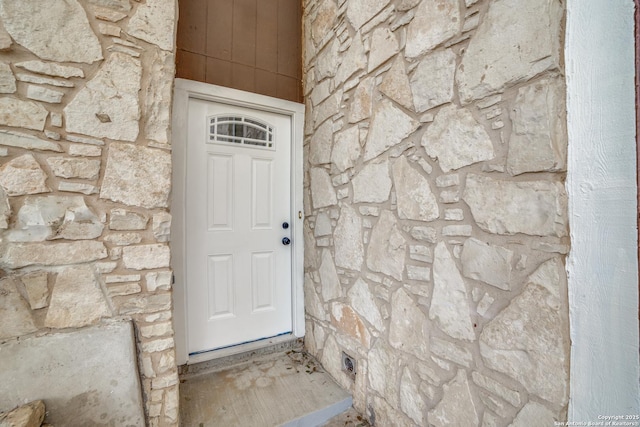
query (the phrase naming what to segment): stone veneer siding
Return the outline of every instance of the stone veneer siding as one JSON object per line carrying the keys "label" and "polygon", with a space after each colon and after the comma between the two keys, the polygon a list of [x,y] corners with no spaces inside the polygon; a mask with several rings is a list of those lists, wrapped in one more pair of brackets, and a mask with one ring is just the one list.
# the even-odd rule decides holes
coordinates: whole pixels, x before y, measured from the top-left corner
{"label": "stone veneer siding", "polygon": [[174,69],[175,0],[28,0],[0,0],[0,226],[2,230],[0,296],[0,341],[26,336],[84,327],[112,317],[130,317],[135,322],[146,415],[150,426],[174,426],[178,424],[178,381],[173,340],[170,256],[168,243],[171,217],[168,212],[171,168],[169,123]]}
{"label": "stone veneer siding", "polygon": [[[565,89],[562,60],[564,3],[558,0],[306,0],[304,4],[304,55],[306,114],[305,139],[305,296],[307,320],[306,347],[342,385],[354,393],[354,406],[378,426],[516,426],[549,425],[566,419],[568,396],[569,330],[565,256],[569,248],[566,193],[564,187],[567,151]],[[358,359],[355,380],[341,371],[341,351]]]}

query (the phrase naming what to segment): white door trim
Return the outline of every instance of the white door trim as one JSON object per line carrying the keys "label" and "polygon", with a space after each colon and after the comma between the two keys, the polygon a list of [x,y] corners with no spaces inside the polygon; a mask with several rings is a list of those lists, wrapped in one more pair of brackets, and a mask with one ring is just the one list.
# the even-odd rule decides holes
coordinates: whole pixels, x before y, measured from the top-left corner
{"label": "white door trim", "polygon": [[[291,160],[291,186],[292,264],[292,318],[293,326],[292,339],[304,337],[305,331],[303,280],[304,276],[303,207],[303,143],[304,105],[293,102],[224,87],[182,79],[175,79],[175,85],[172,118],[172,159],[173,163],[171,213],[172,217],[171,244],[172,266],[175,276],[173,291],[174,308],[173,319],[176,347],[177,365],[196,362],[194,357],[189,357],[187,349],[187,326],[185,253],[186,247],[185,237],[186,147],[188,127],[187,119],[189,98],[194,98],[272,112],[290,116],[292,129]],[[216,352],[209,352],[213,354],[198,355],[197,362],[223,355]],[[250,343],[245,350],[255,349],[256,343]],[[237,346],[236,351],[243,350],[243,346]],[[264,344],[268,345],[271,340],[265,340]]]}

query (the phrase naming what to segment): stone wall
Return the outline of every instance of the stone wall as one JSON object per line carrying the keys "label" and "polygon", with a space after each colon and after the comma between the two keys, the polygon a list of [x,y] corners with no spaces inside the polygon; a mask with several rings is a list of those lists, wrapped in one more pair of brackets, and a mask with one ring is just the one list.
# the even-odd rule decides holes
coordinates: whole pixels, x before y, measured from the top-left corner
{"label": "stone wall", "polygon": [[171,217],[168,212],[171,168],[169,122],[174,66],[174,30],[176,13],[175,0],[0,0],[0,227],[3,233],[0,248],[0,341],[85,327],[106,318],[127,317],[135,321],[145,408],[150,425],[177,425],[178,385],[173,336],[170,257],[168,243]]}
{"label": "stone wall", "polygon": [[[565,94],[562,60],[564,2],[557,0],[306,0],[304,15],[306,121],[305,146],[306,199],[305,252],[306,346],[340,383],[354,392],[355,407],[378,425],[551,426],[553,420],[565,420],[568,397],[568,307],[564,259],[568,250],[567,199],[564,187],[567,148]],[[343,351],[358,360],[355,380],[340,370]]]}

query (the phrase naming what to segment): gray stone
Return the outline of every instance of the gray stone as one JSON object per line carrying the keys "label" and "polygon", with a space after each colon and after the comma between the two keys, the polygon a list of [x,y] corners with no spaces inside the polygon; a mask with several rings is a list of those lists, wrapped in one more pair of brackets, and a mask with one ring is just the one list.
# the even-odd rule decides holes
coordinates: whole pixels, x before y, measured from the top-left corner
{"label": "gray stone", "polygon": [[[510,85],[527,80],[547,70],[557,68],[560,63],[561,43],[561,22],[563,14],[563,5],[555,0],[518,0],[512,1],[500,0],[491,3],[486,14],[464,53],[457,77],[461,102],[466,103],[500,92]],[[533,15],[538,19],[530,19]]]}
{"label": "gray stone", "polygon": [[410,83],[406,72],[406,68],[403,59],[399,56],[393,63],[392,67],[386,74],[382,82],[378,87],[379,91],[386,95],[391,99],[408,109],[413,110],[414,106]]}
{"label": "gray stone", "polygon": [[[317,84],[312,82],[306,83],[309,85],[313,85],[309,98],[314,106],[319,104],[326,99],[331,95],[332,84],[332,80],[327,79],[322,82]],[[315,74],[310,71],[309,72],[310,75]],[[326,2],[325,4],[330,3]]]}
{"label": "gray stone", "polygon": [[156,241],[161,242],[167,242],[170,240],[171,224],[172,216],[167,212],[160,212],[154,214],[152,219],[153,233]]}
{"label": "gray stone", "polygon": [[389,177],[389,168],[388,161],[383,160],[369,163],[352,179],[353,193],[353,203],[365,202],[374,203],[382,203],[389,199],[392,183]]}
{"label": "gray stone", "polygon": [[406,245],[406,241],[399,230],[396,218],[390,211],[382,211],[379,219],[371,234],[370,241],[367,253],[367,266],[373,271],[382,273],[393,277],[397,280],[402,280],[405,261]]}
{"label": "gray stone", "polygon": [[511,276],[513,255],[512,251],[502,247],[492,245],[472,238],[467,240],[464,244],[461,258],[464,276],[472,279],[479,280],[504,290],[511,290]]}
{"label": "gray stone", "polygon": [[45,416],[45,404],[41,399],[18,407],[10,411],[4,413],[0,413],[0,426],[5,427],[39,427],[41,426]]}
{"label": "gray stone", "polygon": [[449,209],[445,209],[444,215],[444,219],[448,221],[460,221],[464,220],[464,213],[462,209],[456,208],[453,208]]}
{"label": "gray stone", "polygon": [[16,80],[14,75],[9,64],[4,62],[0,62],[0,93],[12,93],[16,92]]}
{"label": "gray stone", "polygon": [[29,84],[27,87],[27,91],[26,96],[30,99],[50,103],[54,103],[58,104],[62,102],[62,99],[64,95],[64,92],[43,87]]}
{"label": "gray stone", "polygon": [[28,2],[17,0],[1,0],[0,5],[0,16],[7,31],[16,42],[32,52],[42,59],[61,62],[77,62],[90,64],[103,59],[100,42],[91,28],[84,10],[76,0],[32,0]]}
{"label": "gray stone", "polygon": [[415,16],[409,25],[405,50],[405,55],[409,58],[414,58],[427,52],[456,35],[460,31],[463,21],[460,9],[460,3],[456,0],[438,0],[430,2],[422,2],[416,9]]}
{"label": "gray stone", "polygon": [[127,246],[122,249],[122,258],[125,268],[136,270],[151,269],[169,267],[170,265],[170,254],[169,247],[165,244],[149,244],[145,245]]}
{"label": "gray stone", "polygon": [[56,176],[64,178],[75,178],[95,180],[99,176],[101,161],[98,159],[90,159],[66,157],[47,157],[47,162],[53,173]]}
{"label": "gray stone", "polygon": [[43,132],[48,112],[41,104],[30,101],[26,101],[8,97],[0,98],[0,125],[38,130]]}
{"label": "gray stone", "polygon": [[6,193],[0,185],[0,230],[8,228],[8,223],[12,213],[10,203],[9,205],[9,200]]}
{"label": "gray stone", "polygon": [[361,153],[361,149],[359,139],[359,131],[358,126],[353,126],[343,131],[336,133],[334,137],[335,141],[331,155],[331,162],[341,173],[348,169],[354,167]]}
{"label": "gray stone", "polygon": [[451,105],[443,107],[439,112],[423,136],[421,144],[431,158],[436,158],[444,173],[482,161],[489,160],[495,156],[491,139],[482,125],[476,121],[468,110]]}
{"label": "gray stone", "polygon": [[371,292],[367,283],[363,279],[358,278],[352,287],[347,293],[350,306],[373,326],[377,331],[382,332],[385,328],[380,311],[375,301],[375,298]]}
{"label": "gray stone", "polygon": [[519,89],[515,104],[511,111],[512,131],[509,143],[509,152],[507,158],[507,171],[514,176],[526,172],[555,171],[565,170],[566,166],[567,137],[566,128],[565,89],[560,79],[544,79]]}
{"label": "gray stone", "polygon": [[372,101],[374,84],[375,82],[373,78],[366,78],[359,83],[354,93],[349,112],[349,123],[354,123],[370,118],[372,109]]}
{"label": "gray stone", "polygon": [[9,196],[16,196],[30,194],[46,193],[52,191],[46,184],[47,175],[42,169],[39,164],[31,154],[25,154],[14,159],[0,167],[0,184]]}
{"label": "gray stone", "polygon": [[556,418],[552,412],[538,403],[530,401],[520,410],[513,422],[509,427],[529,427],[535,425],[547,425],[551,426],[556,425]]}
{"label": "gray stone", "polygon": [[63,151],[59,144],[51,141],[38,138],[28,134],[17,132],[2,130],[0,130],[0,145],[22,148],[29,150],[36,150],[60,152]]}
{"label": "gray stone", "polygon": [[165,151],[123,143],[112,143],[109,147],[108,157],[100,194],[100,198],[123,203],[127,205],[149,208],[167,207],[169,202],[169,194],[171,186],[171,155]]}
{"label": "gray stone", "polygon": [[160,144],[168,144],[169,140],[170,116],[172,97],[173,80],[175,72],[175,59],[172,53],[156,50],[150,68],[147,72],[149,78],[144,86],[146,94],[143,110],[143,116],[145,120],[144,131],[146,138]]}
{"label": "gray stone", "polygon": [[84,73],[82,69],[77,67],[61,65],[60,64],[44,62],[35,60],[30,60],[16,63],[15,66],[36,73],[65,78],[76,77],[84,78]]}
{"label": "gray stone", "polygon": [[322,298],[325,302],[342,297],[342,290],[333,259],[329,250],[324,249],[322,253],[322,261],[319,269]]}
{"label": "gray stone", "polygon": [[342,55],[342,59],[335,76],[335,84],[339,85],[345,81],[356,72],[365,68],[367,63],[367,57],[366,57],[360,33],[356,33],[353,38],[349,47]]}
{"label": "gray stone", "polygon": [[318,251],[316,247],[316,241],[312,231],[307,221],[306,220],[303,227],[304,243],[304,266],[313,269],[318,269]]}
{"label": "gray stone", "polygon": [[371,127],[369,131],[365,148],[364,160],[367,161],[376,157],[383,153],[390,148],[398,144],[415,131],[418,127],[419,123],[387,100],[377,103],[372,122]]}
{"label": "gray stone", "polygon": [[337,201],[336,195],[331,182],[328,172],[322,168],[311,168],[310,173],[311,189],[311,193],[314,209],[335,205]]}
{"label": "gray stone", "polygon": [[430,279],[431,271],[429,267],[423,267],[417,266],[409,265],[406,267],[407,273],[407,278],[410,280],[429,281]]}
{"label": "gray stone", "polygon": [[491,306],[495,300],[494,298],[487,293],[485,293],[478,303],[476,311],[482,316],[486,318],[487,316],[488,318],[487,313]]}
{"label": "gray stone", "polygon": [[66,243],[6,243],[0,247],[0,267],[4,268],[13,269],[36,265],[49,266],[54,266],[87,263],[106,258],[107,256],[107,250],[102,242],[86,240]]}
{"label": "gray stone", "polygon": [[472,398],[468,380],[464,370],[459,369],[455,378],[443,386],[443,398],[434,409],[428,412],[428,422],[436,427],[459,426],[479,426],[479,418]]}
{"label": "gray stone", "polygon": [[7,277],[0,279],[0,339],[15,337],[26,335],[36,331],[37,329],[28,304],[21,296],[16,287],[14,279]]}
{"label": "gray stone", "polygon": [[510,235],[520,233],[536,236],[553,236],[562,237],[567,235],[567,197],[564,187],[559,183],[544,181],[530,181],[512,182],[502,181],[479,175],[468,174],[463,199],[470,207],[474,220],[483,230],[496,234]]}
{"label": "gray stone", "polygon": [[391,301],[391,314],[389,334],[389,342],[391,346],[395,348],[411,354],[422,360],[428,360],[429,354],[429,328],[426,315],[422,311],[417,304],[402,287],[393,294]]}
{"label": "gray stone", "polygon": [[471,236],[472,232],[472,228],[471,225],[464,224],[462,225],[449,225],[442,228],[442,236]]}
{"label": "gray stone", "polygon": [[427,407],[423,395],[419,390],[420,382],[420,378],[413,374],[412,374],[411,370],[405,367],[401,378],[400,389],[400,408],[418,425],[424,425],[424,412]]}
{"label": "gray stone", "polygon": [[316,217],[314,232],[314,236],[318,237],[320,236],[324,236],[332,234],[332,226],[330,218],[326,214],[321,212]]}
{"label": "gray stone", "polygon": [[396,9],[400,11],[405,11],[411,9],[417,5],[421,1],[419,0],[401,0],[396,4]]}
{"label": "gray stone", "polygon": [[360,1],[352,1],[347,3],[347,10],[346,14],[347,18],[356,31],[364,24],[380,12],[391,0],[362,0]]}
{"label": "gray stone", "polygon": [[399,157],[393,164],[392,169],[395,192],[397,200],[397,208],[399,218],[423,221],[431,221],[439,218],[439,210],[437,201],[426,178],[409,164],[405,157]]}
{"label": "gray stone", "polygon": [[312,135],[310,144],[309,159],[310,164],[315,165],[325,164],[330,162],[331,158],[333,131],[333,124],[331,121],[327,121],[318,127],[318,128]]}
{"label": "gray stone", "polygon": [[512,300],[510,304],[490,322],[485,326],[480,336],[480,351],[486,367],[506,374],[520,382],[529,392],[557,405],[564,406],[568,400],[568,374],[567,370],[568,342],[566,316],[560,312],[564,299],[561,295],[565,288],[566,275],[562,263],[556,257],[541,265],[528,279],[523,292]]}
{"label": "gray stone", "polygon": [[440,329],[453,338],[469,341],[474,341],[476,337],[470,314],[469,298],[466,285],[458,269],[452,256],[444,242],[439,242],[434,251],[433,276],[434,287],[429,315],[430,319],[434,320]]}
{"label": "gray stone", "polygon": [[339,89],[330,97],[324,101],[316,108],[312,110],[312,114],[314,126],[314,129],[319,124],[323,122],[327,119],[339,113],[340,111],[340,104],[342,97],[342,93]]}
{"label": "gray stone", "polygon": [[177,20],[176,11],[176,3],[172,0],[148,0],[143,4],[139,5],[134,15],[129,21],[127,32],[131,35],[155,45],[166,51],[170,52],[174,50],[174,27]]}
{"label": "gray stone", "polygon": [[326,319],[326,316],[323,304],[315,289],[313,281],[309,274],[305,274],[304,285],[305,310],[308,315],[316,319],[323,321]]}
{"label": "gray stone", "polygon": [[146,228],[148,221],[148,217],[143,214],[124,209],[112,209],[110,215],[109,228],[112,230],[119,230],[123,231],[134,230],[143,230]]}
{"label": "gray stone", "polygon": [[413,103],[417,112],[422,112],[438,106],[452,101],[454,93],[454,78],[456,62],[456,56],[450,48],[445,50],[433,52],[423,58],[414,72],[410,80],[412,95],[413,93]]}
{"label": "gray stone", "polygon": [[396,37],[389,28],[383,27],[375,29],[371,37],[371,41],[370,41],[372,48],[369,53],[368,66],[368,72],[370,72],[397,54],[399,49]]}
{"label": "gray stone", "polygon": [[432,263],[433,261],[433,256],[431,251],[429,247],[420,245],[410,245],[410,258],[413,260]]}
{"label": "gray stone", "polygon": [[415,427],[415,423],[404,414],[392,406],[384,399],[377,396],[372,396],[373,404],[369,407],[375,418],[376,425],[382,426],[405,427]]}
{"label": "gray stone", "polygon": [[410,233],[413,238],[420,241],[426,241],[430,243],[436,243],[436,237],[437,233],[436,229],[432,227],[417,226],[410,229]]}
{"label": "gray stone", "polygon": [[364,251],[362,239],[362,222],[355,210],[348,205],[344,205],[341,210],[340,217],[334,230],[335,254],[334,254],[336,266],[352,270],[360,271],[364,258]]}
{"label": "gray stone", "polygon": [[73,132],[100,138],[107,138],[115,140],[135,141],[139,132],[140,108],[138,99],[141,86],[141,80],[142,70],[140,61],[125,54],[114,52],[101,67],[95,76],[76,94],[74,98],[64,109],[67,132]]}
{"label": "gray stone", "polygon": [[433,336],[430,341],[430,350],[434,355],[443,359],[448,360],[468,368],[471,368],[473,363],[473,357],[470,351],[462,347],[445,340]]}
{"label": "gray stone", "polygon": [[494,379],[481,374],[478,372],[472,372],[472,380],[479,386],[489,391],[510,403],[515,407],[519,407],[521,403],[520,393],[505,386]]}
{"label": "gray stone", "polygon": [[377,340],[368,355],[367,373],[370,387],[384,397],[390,402],[395,405],[397,398],[397,386],[400,360],[390,348],[385,344],[384,340]]}

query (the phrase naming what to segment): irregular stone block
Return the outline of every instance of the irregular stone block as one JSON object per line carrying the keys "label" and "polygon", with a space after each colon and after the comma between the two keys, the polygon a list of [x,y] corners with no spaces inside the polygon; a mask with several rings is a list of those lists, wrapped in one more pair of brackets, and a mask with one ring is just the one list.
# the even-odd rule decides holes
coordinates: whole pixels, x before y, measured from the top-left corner
{"label": "irregular stone block", "polygon": [[0,229],[7,229],[9,220],[11,216],[11,207],[6,193],[2,187],[0,187]]}
{"label": "irregular stone block", "polygon": [[318,129],[313,133],[309,147],[309,163],[312,165],[316,165],[325,164],[330,162],[331,156],[333,133],[333,124],[331,121],[327,121],[318,127]]}
{"label": "irregular stone block", "polygon": [[66,178],[74,178],[96,180],[98,177],[100,170],[101,161],[92,159],[61,157],[47,157],[47,162],[55,176]]}
{"label": "irregular stone block", "polygon": [[124,12],[127,12],[131,10],[130,0],[88,0],[89,3],[98,6],[105,7],[113,9]]}
{"label": "irregular stone block", "polygon": [[[155,313],[161,311],[171,310],[172,304],[171,293],[160,293],[162,294],[128,296],[114,297],[113,299],[117,307],[120,315],[126,315],[146,313]],[[154,351],[161,351],[174,345],[165,340],[166,344],[163,348]]]}
{"label": "irregular stone block", "polygon": [[513,252],[503,247],[491,245],[476,239],[470,238],[464,244],[461,258],[464,276],[490,284],[504,290],[511,290],[511,283],[510,285],[512,266]]}
{"label": "irregular stone block", "polygon": [[112,230],[120,230],[124,231],[129,230],[145,230],[149,219],[145,215],[132,211],[124,209],[112,209],[110,215],[109,228]]}
{"label": "irregular stone block", "polygon": [[316,45],[320,44],[333,27],[337,17],[338,9],[334,0],[329,0],[331,1],[322,2],[317,9],[317,13],[316,16],[311,23],[311,33],[313,40]]}
{"label": "irregular stone block", "polygon": [[48,273],[46,272],[40,271],[27,274],[20,277],[20,280],[24,286],[27,299],[32,310],[40,309],[48,306],[48,299],[49,295],[48,284]]}
{"label": "irregular stone block", "polygon": [[16,42],[32,52],[42,59],[60,62],[77,62],[90,64],[103,59],[101,46],[97,37],[91,28],[84,10],[76,0],[32,0],[28,2],[17,0],[1,0],[0,5],[0,16],[7,31]]}
{"label": "irregular stone block", "polygon": [[76,77],[84,78],[84,73],[82,69],[77,67],[62,65],[56,63],[52,63],[34,60],[15,63],[15,66],[36,73],[57,77],[67,78]]}
{"label": "irregular stone block", "polygon": [[338,61],[340,57],[339,52],[340,43],[335,37],[330,43],[321,50],[317,57],[315,67],[318,81],[319,81],[327,77],[334,77],[339,63]]}
{"label": "irregular stone block", "polygon": [[337,201],[336,195],[328,173],[324,168],[311,168],[310,173],[311,189],[311,193],[314,209],[335,205]]}
{"label": "irregular stone block", "polygon": [[441,108],[433,122],[423,136],[421,143],[430,157],[437,160],[444,173],[482,161],[489,160],[495,156],[492,142],[484,127],[478,123],[468,110],[451,105]]}
{"label": "irregular stone block", "polygon": [[45,320],[45,326],[52,328],[63,328],[80,327],[96,323],[101,317],[110,317],[112,313],[106,301],[96,277],[95,273],[91,267],[86,265],[69,267],[58,273],[52,293],[48,311]]}
{"label": "irregular stone block", "polygon": [[144,131],[146,138],[160,144],[168,144],[169,140],[168,132],[170,127],[170,113],[171,109],[173,80],[175,72],[175,59],[172,53],[156,50],[150,68],[147,72],[148,79],[144,87],[146,91],[146,95],[143,110],[143,116],[145,120]]}
{"label": "irregular stone block", "polygon": [[367,373],[370,387],[395,405],[397,398],[397,387],[400,364],[400,360],[391,349],[385,344],[384,340],[379,339],[375,342],[373,347],[369,352],[368,356]]}
{"label": "irregular stone block", "polygon": [[347,3],[347,10],[346,15],[348,20],[356,31],[364,24],[380,12],[391,0],[362,0],[360,1],[352,1]]}
{"label": "irregular stone block", "polygon": [[344,205],[341,210],[334,233],[335,249],[334,257],[336,266],[357,271],[361,269],[364,258],[364,251],[362,237],[362,221],[354,209],[348,205]]}
{"label": "irregular stone block", "polygon": [[18,291],[15,284],[14,279],[6,277],[0,280],[0,339],[22,336],[36,331],[37,329],[28,304],[22,297]]}
{"label": "irregular stone block", "polygon": [[370,270],[388,275],[402,281],[405,262],[406,241],[399,230],[396,217],[390,211],[382,211],[379,219],[371,234],[369,246],[367,252],[367,265]]}
{"label": "irregular stone block", "polygon": [[372,162],[367,165],[352,179],[353,193],[353,203],[365,202],[374,203],[382,203],[389,199],[392,183],[389,177],[389,166],[387,160]]}
{"label": "irregular stone block", "polygon": [[360,70],[365,68],[367,61],[360,33],[356,33],[353,38],[348,50],[341,55],[342,59],[335,75],[335,84],[340,85],[355,73]]}
{"label": "irregular stone block", "polygon": [[304,285],[305,312],[310,316],[318,320],[324,321],[326,317],[325,311],[323,303],[315,289],[313,281],[309,274],[305,274]]}
{"label": "irregular stone block", "polygon": [[322,297],[325,302],[342,297],[342,290],[333,259],[329,250],[325,249],[322,253],[322,261],[319,269]]}
{"label": "irregular stone block", "polygon": [[43,132],[48,112],[41,104],[30,101],[25,101],[9,97],[0,98],[0,125],[38,130]]}
{"label": "irregular stone block", "polygon": [[383,100],[377,104],[365,147],[364,160],[367,161],[376,157],[383,153],[390,148],[398,144],[415,131],[418,127],[419,123],[395,106],[388,100]]}
{"label": "irregular stone block", "polygon": [[475,341],[476,337],[470,314],[471,310],[469,306],[466,285],[451,254],[443,241],[436,246],[434,253],[433,274],[434,287],[429,315],[430,319],[434,320],[440,329],[453,338],[469,341]]}
{"label": "irregular stone block", "polygon": [[385,328],[380,311],[375,301],[375,297],[371,292],[367,283],[363,279],[358,278],[352,287],[347,293],[350,306],[361,316],[371,323],[376,330],[380,332],[384,331]]}
{"label": "irregular stone block", "polygon": [[536,402],[530,401],[520,410],[510,427],[528,427],[534,425],[555,425],[557,419],[551,411],[543,406]]}
{"label": "irregular stone block", "polygon": [[136,270],[151,269],[169,267],[170,265],[170,254],[169,247],[165,244],[151,244],[147,245],[126,246],[122,250],[122,257],[124,265],[127,268]]}
{"label": "irregular stone block", "polygon": [[7,243],[0,247],[0,267],[4,268],[15,269],[34,265],[51,266],[55,266],[86,263],[106,258],[107,254],[106,248],[102,242],[94,241],[77,241],[68,243]]}
{"label": "irregular stone block", "polygon": [[171,157],[170,153],[157,149],[143,147],[131,144],[121,143],[112,143],[109,148],[107,163],[100,194],[100,198],[124,203],[128,205],[146,208],[156,208],[167,207],[171,183]]}
{"label": "irregular stone block", "polygon": [[170,52],[174,50],[174,27],[177,20],[176,11],[176,3],[172,0],[148,0],[143,4],[139,5],[134,15],[129,21],[127,33],[135,37],[156,45],[162,49]]}
{"label": "irregular stone block", "polygon": [[[497,93],[516,83],[528,80],[544,71],[557,68],[560,62],[561,42],[560,32],[564,6],[556,0],[499,0],[491,3],[486,14],[464,53],[457,75],[461,102],[466,103]],[[532,15],[538,18],[531,19]]]}
{"label": "irregular stone block", "polygon": [[563,319],[567,316],[561,313],[564,299],[561,295],[565,285],[566,275],[562,263],[555,258],[542,264],[528,279],[523,292],[512,300],[508,306],[483,328],[480,338],[480,349],[485,366],[508,375],[521,383],[529,392],[563,407],[568,402],[568,373],[566,369],[568,350],[568,327]]}
{"label": "irregular stone block", "polygon": [[0,145],[22,148],[29,150],[36,150],[60,152],[63,151],[59,144],[51,141],[38,138],[28,134],[17,132],[2,130],[0,130]]}
{"label": "irregular stone block", "polygon": [[113,52],[96,74],[75,96],[73,100],[64,108],[67,132],[73,132],[100,138],[106,138],[125,141],[135,141],[139,132],[140,108],[138,100],[141,82],[142,68],[139,60],[125,54]]}
{"label": "irregular stone block", "polygon": [[170,240],[170,236],[172,216],[167,212],[161,212],[153,215],[153,221],[152,219],[153,228],[153,232],[154,236],[158,242],[167,242]]}
{"label": "irregular stone block", "polygon": [[16,92],[16,80],[14,75],[9,64],[4,62],[0,62],[0,93],[12,93]]}
{"label": "irregular stone block", "polygon": [[520,393],[505,386],[492,378],[483,375],[478,372],[472,372],[472,379],[477,385],[495,394],[508,402],[514,406],[519,407],[521,403]]}
{"label": "irregular stone block", "polygon": [[27,92],[26,96],[30,99],[50,103],[61,103],[65,92],[49,89],[41,86],[31,85],[30,83],[27,87]]}
{"label": "irregular stone block", "polygon": [[339,302],[331,303],[331,324],[341,333],[343,333],[351,337],[358,342],[365,348],[369,348],[371,344],[371,334],[358,314],[349,306]]}
{"label": "irregular stone block", "polygon": [[561,171],[566,169],[567,141],[565,95],[565,87],[560,79],[544,79],[519,89],[515,104],[511,110],[510,117],[512,121],[512,131],[509,143],[509,150],[507,158],[507,171],[514,176],[526,172],[553,171]]}
{"label": "irregular stone block", "polygon": [[46,193],[52,191],[46,184],[47,175],[42,169],[39,164],[31,154],[25,154],[14,159],[0,167],[0,184],[9,196],[16,196],[30,194]]}
{"label": "irregular stone block", "polygon": [[436,427],[459,426],[479,426],[479,420],[473,399],[472,398],[468,380],[464,370],[459,369],[455,378],[443,386],[443,397],[433,410],[428,412],[428,422]]}
{"label": "irregular stone block", "polygon": [[399,157],[393,164],[392,168],[397,204],[398,216],[402,219],[409,219],[423,221],[431,221],[439,218],[439,208],[436,199],[426,178],[420,173],[410,166],[405,157]]}
{"label": "irregular stone block", "polygon": [[361,153],[361,149],[359,139],[359,130],[357,126],[353,126],[343,131],[339,132],[334,135],[335,140],[332,152],[331,153],[331,162],[341,173],[348,169],[354,167]]}
{"label": "irregular stone block", "polygon": [[373,91],[374,85],[374,78],[366,78],[361,81],[355,91],[349,112],[349,123],[356,123],[362,120],[367,119],[371,116]]}
{"label": "irregular stone block", "polygon": [[391,314],[389,334],[389,343],[393,347],[411,354],[422,360],[428,360],[429,354],[429,328],[426,315],[422,311],[418,305],[402,287],[393,294],[391,302]]}
{"label": "irregular stone block", "polygon": [[412,374],[411,370],[405,367],[401,378],[400,387],[400,408],[418,425],[424,425],[424,413],[427,406],[426,405],[423,395],[420,391],[420,378],[413,374]]}
{"label": "irregular stone block", "polygon": [[410,110],[414,110],[413,98],[411,88],[403,59],[399,56],[393,63],[392,67],[386,74],[382,82],[378,87],[379,91],[406,108]]}
{"label": "irregular stone block", "polygon": [[559,183],[544,181],[531,181],[511,182],[498,180],[475,174],[468,174],[463,199],[469,205],[475,222],[485,231],[496,234],[509,235],[520,233],[536,236],[552,236],[563,237],[567,235],[567,197],[564,187]]}
{"label": "irregular stone block", "polygon": [[4,26],[0,21],[0,51],[9,51],[13,42],[10,36],[4,27]]}
{"label": "irregular stone block", "polygon": [[413,93],[413,103],[417,112],[422,112],[438,106],[452,101],[454,93],[454,79],[456,60],[456,56],[450,48],[445,50],[434,52],[423,58],[414,72],[410,80],[412,95]]}
{"label": "irregular stone block", "polygon": [[473,363],[473,355],[467,349],[436,337],[432,337],[430,341],[430,349],[433,354],[443,359],[448,360],[468,368],[471,368]]}
{"label": "irregular stone block", "polygon": [[384,27],[375,29],[371,37],[371,45],[375,48],[370,50],[368,61],[368,72],[370,72],[397,54],[399,49],[396,37],[389,28]]}
{"label": "irregular stone block", "polygon": [[41,399],[18,407],[13,410],[4,413],[0,413],[0,426],[5,427],[39,427],[41,426],[45,416],[45,404]]}
{"label": "irregular stone block", "polygon": [[437,0],[430,2],[421,2],[416,10],[415,15],[408,28],[407,39],[405,49],[405,55],[409,58],[414,58],[427,52],[459,33],[463,21],[461,15],[459,2],[455,0]]}

